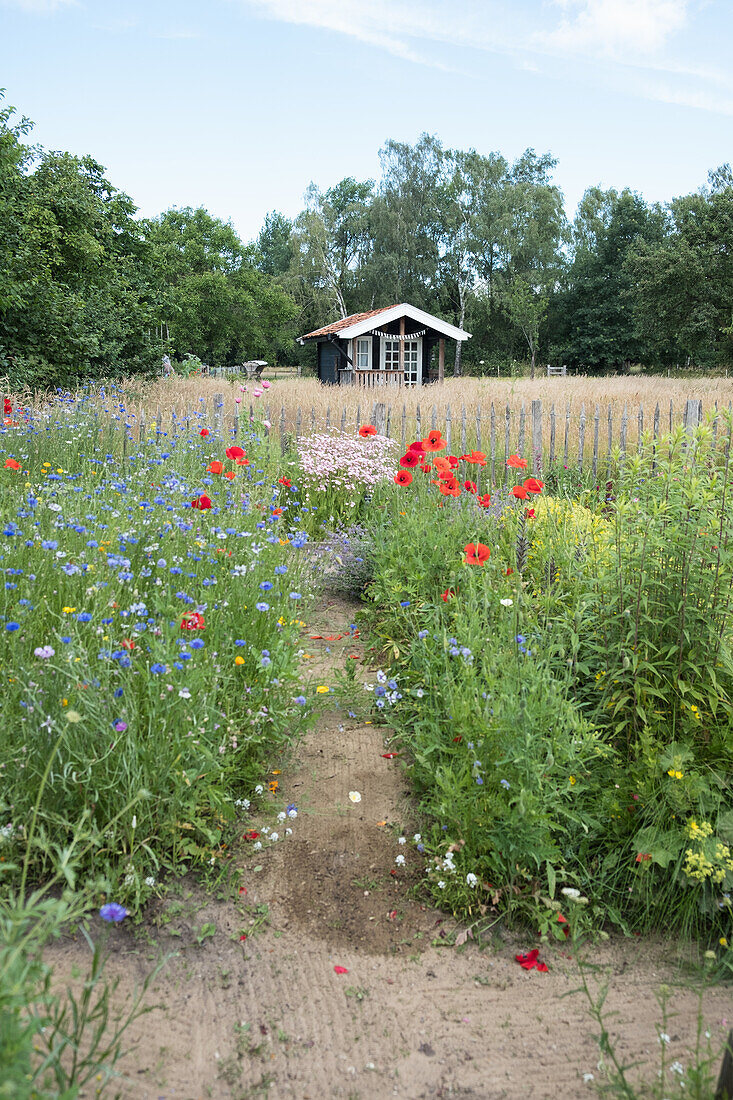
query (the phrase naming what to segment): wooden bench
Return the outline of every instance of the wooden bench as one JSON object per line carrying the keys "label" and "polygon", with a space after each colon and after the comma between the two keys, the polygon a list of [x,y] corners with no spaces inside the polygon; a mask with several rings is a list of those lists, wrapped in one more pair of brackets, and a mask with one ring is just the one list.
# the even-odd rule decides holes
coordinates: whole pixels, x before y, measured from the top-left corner
{"label": "wooden bench", "polygon": [[567,376],[567,366],[557,367],[553,367],[549,365],[547,367],[547,376]]}

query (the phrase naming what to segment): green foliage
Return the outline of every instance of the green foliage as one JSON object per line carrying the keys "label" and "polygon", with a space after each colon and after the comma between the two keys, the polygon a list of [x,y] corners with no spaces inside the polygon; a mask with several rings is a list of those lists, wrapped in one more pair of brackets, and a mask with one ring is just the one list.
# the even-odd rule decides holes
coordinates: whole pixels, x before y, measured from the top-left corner
{"label": "green foliage", "polygon": [[[733,740],[729,602],[733,579],[728,428],[724,422],[714,443],[710,428],[674,435],[632,459],[616,456],[618,479],[602,493],[583,488],[580,500],[538,494],[524,504],[503,498],[493,516],[480,509],[467,493],[455,500],[437,495],[427,474],[385,500],[385,511],[374,515],[374,579],[369,588],[368,624],[390,660],[399,699],[387,692],[389,719],[409,753],[410,769],[428,823],[429,883],[436,897],[472,918],[498,907],[534,913],[532,900],[565,884],[583,890],[595,918],[641,929],[660,926],[713,936],[730,936],[732,872],[730,764]],[[465,563],[462,548],[470,542],[486,544],[493,553],[483,566]]]}

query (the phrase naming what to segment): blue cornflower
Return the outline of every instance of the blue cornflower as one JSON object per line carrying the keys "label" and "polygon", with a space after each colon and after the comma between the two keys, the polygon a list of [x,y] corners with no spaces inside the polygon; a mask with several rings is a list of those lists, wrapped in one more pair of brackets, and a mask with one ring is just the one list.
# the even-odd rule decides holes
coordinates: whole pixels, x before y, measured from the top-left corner
{"label": "blue cornflower", "polygon": [[77,621],[84,623],[91,621],[92,617],[91,613],[79,613],[77,616]]}
{"label": "blue cornflower", "polygon": [[268,581],[264,581],[260,583],[259,588],[264,591],[270,591],[273,587],[273,583]]}
{"label": "blue cornflower", "polygon": [[294,600],[298,600],[302,598],[301,594],[294,591],[290,593],[290,598]]}
{"label": "blue cornflower", "polygon": [[297,705],[302,706],[306,705],[307,700],[305,696],[301,695],[295,697],[294,701]]}
{"label": "blue cornflower", "polygon": [[410,606],[410,600],[400,601],[400,606],[404,608]]}
{"label": "blue cornflower", "polygon": [[505,789],[509,789],[510,787],[510,782],[505,779],[501,779],[500,783]]}
{"label": "blue cornflower", "polygon": [[41,542],[42,549],[47,550],[56,550],[58,547],[58,540],[45,540]]}
{"label": "blue cornflower", "polygon": [[204,648],[205,644],[203,640],[199,638],[194,638],[190,643],[191,649],[199,649]]}
{"label": "blue cornflower", "polygon": [[161,663],[155,663],[150,666],[150,671],[157,674],[162,673],[166,673],[167,669],[166,665]]}
{"label": "blue cornflower", "polygon": [[128,915],[128,910],[118,903],[114,902],[110,902],[102,906],[100,910],[100,915],[104,921],[117,923],[121,922]]}
{"label": "blue cornflower", "polygon": [[271,658],[268,656],[263,656],[261,659],[261,666],[264,667],[268,667],[271,663]]}
{"label": "blue cornflower", "polygon": [[61,638],[60,639],[62,643],[67,644],[71,642],[71,637],[69,636],[61,636]]}
{"label": "blue cornflower", "polygon": [[269,604],[265,602],[258,602],[255,606],[257,610],[263,612],[269,610]]}
{"label": "blue cornflower", "polygon": [[421,640],[428,636],[429,631],[425,630],[421,630],[420,632],[419,630],[417,637]]}
{"label": "blue cornflower", "polygon": [[118,698],[122,697],[124,693],[123,688],[117,688],[114,692],[114,698]]}
{"label": "blue cornflower", "polygon": [[20,628],[20,624],[16,622],[11,621],[11,622],[6,623],[6,630],[10,632],[14,632]]}
{"label": "blue cornflower", "polygon": [[287,566],[283,565],[275,566],[274,573],[277,575],[284,575],[287,571]]}
{"label": "blue cornflower", "polygon": [[239,639],[240,640],[235,640],[235,646],[242,647],[240,646],[244,646],[247,644],[246,641]]}
{"label": "blue cornflower", "polygon": [[483,785],[484,782],[483,777],[477,775],[476,780],[477,785]]}
{"label": "blue cornflower", "polygon": [[520,645],[522,645],[526,642],[526,638],[523,634],[518,634],[515,638],[515,642]]}

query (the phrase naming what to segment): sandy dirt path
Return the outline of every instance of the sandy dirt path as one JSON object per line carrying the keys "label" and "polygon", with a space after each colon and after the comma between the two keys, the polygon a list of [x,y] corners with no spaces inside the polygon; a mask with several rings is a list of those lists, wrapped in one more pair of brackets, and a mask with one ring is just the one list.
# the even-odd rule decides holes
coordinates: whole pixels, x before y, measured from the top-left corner
{"label": "sandy dirt path", "polygon": [[[176,951],[149,998],[158,1006],[133,1027],[137,1048],[122,1061],[124,1100],[191,1100],[269,1097],[273,1100],[378,1100],[382,1098],[546,1098],[591,1096],[599,1077],[597,1033],[582,995],[562,996],[579,986],[577,966],[567,950],[547,948],[548,974],[521,970],[513,956],[535,945],[531,935],[497,934],[483,949],[470,941],[459,949],[449,945],[457,926],[449,917],[420,903],[413,889],[424,869],[412,843],[399,844],[400,834],[411,838],[415,825],[400,761],[384,759],[386,730],[329,708],[277,778],[270,816],[262,812],[252,826],[278,831],[278,842],[242,842],[242,894],[217,901],[186,884],[151,910],[141,933],[114,928],[109,972],[121,979],[121,995],[142,978],[160,951]],[[589,949],[610,975],[609,1011],[619,1013],[608,1024],[623,1060],[648,1063],[648,1078],[658,1066],[656,989],[682,980],[670,946],[657,941],[615,941]],[[357,656],[357,681],[369,680],[363,645],[347,632],[357,605],[327,597],[305,631],[304,676],[332,686],[334,670]],[[674,997],[668,1058],[687,1066],[697,1024],[698,996],[683,988]],[[733,1013],[729,989],[713,988],[703,994],[704,1017],[714,1039],[722,1042]],[[48,954],[63,977],[86,951],[82,942],[65,941]],[[297,805],[298,818],[279,823],[273,815],[290,803]]]}

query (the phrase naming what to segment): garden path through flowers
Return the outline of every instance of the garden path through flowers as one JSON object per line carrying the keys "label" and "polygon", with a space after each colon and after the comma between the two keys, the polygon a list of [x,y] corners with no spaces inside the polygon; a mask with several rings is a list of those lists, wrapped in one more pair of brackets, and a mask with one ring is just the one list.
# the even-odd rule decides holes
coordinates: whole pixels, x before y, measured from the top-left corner
{"label": "garden path through flowers", "polygon": [[[254,842],[241,842],[242,893],[216,899],[192,883],[148,911],[142,937],[122,925],[112,929],[109,974],[120,978],[117,1001],[146,973],[157,950],[178,952],[157,982],[150,999],[157,1007],[131,1029],[138,1048],[123,1059],[125,1100],[237,1100],[266,1096],[271,1100],[429,1100],[456,1095],[468,1100],[594,1096],[583,1074],[598,1074],[596,1032],[581,997],[559,998],[579,986],[576,965],[565,946],[542,948],[550,972],[521,969],[514,956],[533,947],[533,936],[502,934],[483,952],[471,941],[459,950],[447,946],[452,920],[408,897],[408,887],[423,873],[413,846],[398,844],[399,826],[409,827],[412,810],[399,759],[383,759],[385,730],[329,707],[277,777],[274,809],[295,803],[298,817],[276,825],[263,811],[246,828],[293,828],[292,835],[254,852]],[[625,1062],[649,1062],[648,1080],[658,1067],[653,991],[676,978],[669,944],[627,939],[593,947],[593,961],[613,972],[608,1008],[612,1035]],[[333,686],[335,672],[354,654],[366,656],[363,642],[309,636],[347,634],[358,605],[328,596],[304,632],[304,679]],[[676,996],[669,1057],[688,1065],[697,1019],[697,996],[689,989]],[[702,1007],[714,1038],[723,1037],[723,1019],[731,1014],[728,991],[706,990]],[[61,979],[88,951],[80,936],[46,953]],[[372,678],[359,659],[357,681]],[[400,852],[407,856],[404,869],[394,863]],[[350,802],[349,791],[358,791],[362,800]]]}

